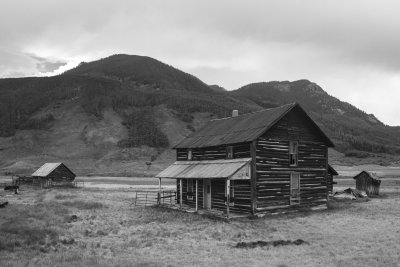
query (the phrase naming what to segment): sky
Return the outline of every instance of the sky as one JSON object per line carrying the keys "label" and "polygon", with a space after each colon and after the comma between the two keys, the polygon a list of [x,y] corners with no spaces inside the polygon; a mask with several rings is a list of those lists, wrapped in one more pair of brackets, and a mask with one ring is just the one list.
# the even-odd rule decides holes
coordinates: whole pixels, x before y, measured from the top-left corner
{"label": "sky", "polygon": [[385,124],[400,127],[400,15],[400,1],[379,0],[259,0],[238,1],[234,0],[149,0],[143,1],[125,0],[1,0],[0,5],[0,78],[55,75],[74,67],[82,61],[92,61],[115,54],[125,54],[149,56],[196,76],[208,84],[217,84],[229,90],[237,89],[247,84],[257,82],[307,79],[318,84],[329,94],[352,104],[368,113],[372,113]]}

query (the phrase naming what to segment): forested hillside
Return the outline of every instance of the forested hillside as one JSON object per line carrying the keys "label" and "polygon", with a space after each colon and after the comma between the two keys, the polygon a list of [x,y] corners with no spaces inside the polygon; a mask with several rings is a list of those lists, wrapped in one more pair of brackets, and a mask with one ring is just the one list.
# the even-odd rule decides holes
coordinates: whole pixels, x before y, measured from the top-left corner
{"label": "forested hillside", "polygon": [[338,151],[343,151],[356,150],[377,153],[400,153],[400,133],[398,127],[394,127],[386,126],[381,122],[372,114],[368,114],[349,104],[329,95],[318,85],[307,80],[300,80],[292,82],[267,82],[250,84],[229,93],[231,95],[241,97],[251,100],[261,106],[267,108],[293,102],[299,102],[303,107],[334,142]]}
{"label": "forested hillside", "polygon": [[[181,138],[193,131],[209,119],[230,116],[232,109],[238,109],[240,113],[245,113],[298,101],[334,142],[339,151],[358,156],[364,156],[368,153],[400,153],[400,128],[386,126],[372,115],[364,112],[349,104],[330,96],[317,85],[306,80],[291,82],[272,82],[251,84],[230,92],[216,85],[209,86],[193,76],[149,57],[122,55],[115,55],[107,58],[87,63],[83,63],[73,69],[55,77],[0,79],[0,137],[4,144],[8,144],[11,139],[15,148],[20,143],[18,133],[22,131],[34,133],[23,147],[24,155],[31,153],[35,155],[39,150],[31,149],[40,138],[35,136],[40,133],[41,139],[46,140],[42,135],[61,131],[55,128],[65,116],[56,109],[72,112],[83,110],[88,118],[86,123],[100,125],[107,128],[108,119],[104,117],[106,113],[121,118],[121,125],[127,133],[111,137],[116,146],[113,157],[122,149],[138,148],[144,146],[155,148],[158,154],[170,147]],[[101,150],[101,141],[96,141],[90,149],[84,146],[84,157],[109,158],[110,150]],[[14,148],[0,143],[0,152],[9,153]],[[75,136],[86,145],[91,136]],[[54,150],[57,146],[50,143],[38,145]]]}

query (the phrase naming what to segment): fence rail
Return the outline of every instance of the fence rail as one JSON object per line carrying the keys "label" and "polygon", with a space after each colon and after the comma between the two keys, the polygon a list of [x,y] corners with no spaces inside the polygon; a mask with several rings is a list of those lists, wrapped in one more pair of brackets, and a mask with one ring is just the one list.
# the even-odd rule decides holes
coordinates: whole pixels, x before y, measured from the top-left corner
{"label": "fence rail", "polygon": [[174,204],[176,201],[176,191],[170,190],[164,190],[162,191],[134,191],[135,195],[134,204],[136,206],[150,206],[162,204]]}

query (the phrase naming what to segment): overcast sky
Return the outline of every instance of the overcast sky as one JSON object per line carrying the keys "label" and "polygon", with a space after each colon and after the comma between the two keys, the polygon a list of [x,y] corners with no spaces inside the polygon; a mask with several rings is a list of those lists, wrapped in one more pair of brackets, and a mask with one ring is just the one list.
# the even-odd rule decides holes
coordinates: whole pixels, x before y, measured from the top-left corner
{"label": "overcast sky", "polygon": [[198,77],[208,84],[217,84],[229,90],[235,89],[252,82],[307,79],[318,84],[331,95],[355,105],[366,112],[374,114],[387,125],[400,125],[400,1],[364,0],[351,1],[306,0],[248,1],[220,0],[158,0],[129,1],[73,0],[1,0],[0,5],[0,77],[40,76],[57,74],[73,67],[82,61],[89,61],[120,53],[150,56]]}

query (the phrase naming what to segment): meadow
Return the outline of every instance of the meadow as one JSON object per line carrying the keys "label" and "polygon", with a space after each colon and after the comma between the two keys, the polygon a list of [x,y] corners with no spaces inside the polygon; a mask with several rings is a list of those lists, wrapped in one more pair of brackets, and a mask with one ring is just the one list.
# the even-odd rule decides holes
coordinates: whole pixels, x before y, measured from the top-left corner
{"label": "meadow", "polygon": [[[134,207],[133,202],[133,188],[97,188],[91,187],[72,189],[57,189],[37,190],[22,187],[21,195],[8,195],[1,191],[0,200],[6,199],[11,203],[0,211],[0,266],[220,266],[398,266],[400,259],[400,229],[398,221],[400,201],[400,192],[398,180],[388,178],[382,182],[382,196],[365,201],[329,201],[327,209],[268,216],[256,219],[240,218],[229,222],[205,217],[192,213],[186,213],[161,207]],[[263,241],[266,246],[254,246],[249,248],[237,247],[238,243]],[[338,188],[354,185],[350,179],[338,179]],[[286,241],[304,240],[301,244],[289,244],[273,245],[275,241]],[[98,184],[107,184],[99,179]]]}

